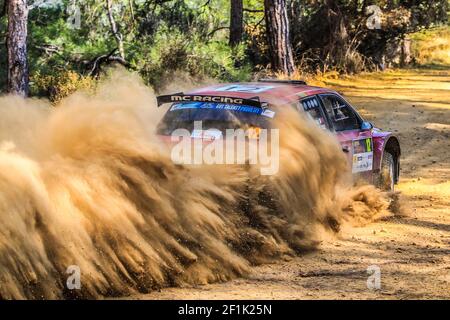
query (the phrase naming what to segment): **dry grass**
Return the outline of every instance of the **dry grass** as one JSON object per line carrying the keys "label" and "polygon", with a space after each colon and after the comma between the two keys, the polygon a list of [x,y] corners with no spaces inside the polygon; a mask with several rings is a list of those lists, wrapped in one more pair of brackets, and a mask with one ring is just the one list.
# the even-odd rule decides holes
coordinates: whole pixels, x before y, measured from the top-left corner
{"label": "dry grass", "polygon": [[423,65],[446,65],[450,66],[450,27],[448,24],[447,26],[429,30],[422,31],[412,35],[412,48],[413,54],[417,63]]}

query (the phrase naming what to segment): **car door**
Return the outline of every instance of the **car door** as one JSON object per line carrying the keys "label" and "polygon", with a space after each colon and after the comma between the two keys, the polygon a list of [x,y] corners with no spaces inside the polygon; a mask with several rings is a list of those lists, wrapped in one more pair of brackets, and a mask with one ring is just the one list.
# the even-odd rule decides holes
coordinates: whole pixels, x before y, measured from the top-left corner
{"label": "car door", "polygon": [[342,146],[343,151],[346,152],[348,161],[352,169],[352,174],[362,175],[364,178],[371,179],[373,167],[373,147],[372,130],[362,130],[361,127],[363,120],[350,104],[337,94],[319,94],[320,100],[330,123],[336,135]]}

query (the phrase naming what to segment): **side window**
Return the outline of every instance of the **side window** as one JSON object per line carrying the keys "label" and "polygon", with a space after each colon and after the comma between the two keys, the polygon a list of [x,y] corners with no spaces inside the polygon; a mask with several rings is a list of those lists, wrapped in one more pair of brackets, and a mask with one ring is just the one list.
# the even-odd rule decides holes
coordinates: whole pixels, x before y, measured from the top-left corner
{"label": "side window", "polygon": [[351,107],[343,100],[339,97],[334,95],[320,95],[321,98],[328,116],[332,123],[336,131],[353,130],[360,128],[360,121],[358,117]]}
{"label": "side window", "polygon": [[326,120],[320,109],[320,104],[317,97],[309,97],[311,98],[306,98],[301,100],[300,102],[301,106],[308,116],[322,128],[327,130]]}

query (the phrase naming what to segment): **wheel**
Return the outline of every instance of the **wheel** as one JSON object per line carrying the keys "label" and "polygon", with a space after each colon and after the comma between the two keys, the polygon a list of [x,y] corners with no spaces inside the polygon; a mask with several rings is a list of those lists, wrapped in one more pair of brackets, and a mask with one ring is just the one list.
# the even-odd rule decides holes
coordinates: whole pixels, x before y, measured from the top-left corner
{"label": "wheel", "polygon": [[384,191],[394,191],[395,179],[395,164],[394,157],[390,153],[385,151],[383,155],[381,166],[380,174],[379,174],[377,183],[377,187]]}

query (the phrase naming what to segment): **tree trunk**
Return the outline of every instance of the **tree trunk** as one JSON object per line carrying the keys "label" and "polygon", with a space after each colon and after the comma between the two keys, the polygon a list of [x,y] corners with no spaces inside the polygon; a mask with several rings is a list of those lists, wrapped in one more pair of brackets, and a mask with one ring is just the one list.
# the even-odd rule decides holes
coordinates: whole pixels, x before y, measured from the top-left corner
{"label": "tree trunk", "polygon": [[243,33],[243,0],[231,0],[230,19],[230,27],[229,44],[233,47],[237,45],[241,42]]}
{"label": "tree trunk", "polygon": [[16,94],[26,97],[29,92],[29,81],[27,55],[27,25],[28,15],[27,0],[9,0],[8,5],[8,24],[7,47],[8,60],[7,89],[9,93]]}
{"label": "tree trunk", "polygon": [[121,33],[119,32],[113,15],[112,6],[112,0],[106,0],[106,6],[108,18],[113,36],[115,37],[119,52],[120,57],[123,59],[125,58],[125,54],[123,42],[123,37]]}
{"label": "tree trunk", "polygon": [[267,34],[267,38],[269,46],[269,51],[271,59],[271,64],[273,71],[283,72],[290,76],[295,71],[292,46],[290,38],[289,25],[287,13],[287,7],[286,0],[264,0],[266,26]]}

